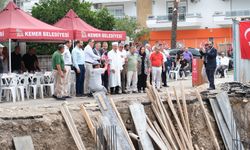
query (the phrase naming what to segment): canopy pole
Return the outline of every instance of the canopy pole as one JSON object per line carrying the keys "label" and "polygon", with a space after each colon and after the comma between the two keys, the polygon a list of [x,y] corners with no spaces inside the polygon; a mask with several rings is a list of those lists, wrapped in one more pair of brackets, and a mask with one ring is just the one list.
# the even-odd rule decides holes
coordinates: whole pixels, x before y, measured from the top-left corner
{"label": "canopy pole", "polygon": [[11,39],[9,39],[9,73],[11,73]]}
{"label": "canopy pole", "polygon": [[75,43],[75,40],[72,41],[73,46],[73,50],[75,46],[74,47]]}

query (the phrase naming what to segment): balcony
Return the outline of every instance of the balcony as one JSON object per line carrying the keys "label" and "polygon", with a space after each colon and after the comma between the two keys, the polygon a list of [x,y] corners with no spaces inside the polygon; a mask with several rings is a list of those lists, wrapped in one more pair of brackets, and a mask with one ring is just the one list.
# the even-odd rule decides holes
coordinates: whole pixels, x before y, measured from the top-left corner
{"label": "balcony", "polygon": [[240,10],[236,11],[232,11],[220,12],[215,12],[213,16],[213,19],[216,24],[220,26],[227,27],[231,26],[232,22],[232,18],[250,18],[250,10]]}
{"label": "balcony", "polygon": [[[197,13],[192,13],[188,14],[179,14],[178,19],[178,29],[192,29],[201,27],[201,14]],[[148,16],[147,22],[147,27],[153,29],[167,29],[167,30],[172,28],[172,15],[167,15],[169,16]]]}

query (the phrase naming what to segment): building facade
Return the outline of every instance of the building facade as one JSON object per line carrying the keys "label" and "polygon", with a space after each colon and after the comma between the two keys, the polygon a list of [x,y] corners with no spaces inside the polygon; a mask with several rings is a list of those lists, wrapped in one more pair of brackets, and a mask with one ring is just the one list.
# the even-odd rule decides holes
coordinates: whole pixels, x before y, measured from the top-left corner
{"label": "building facade", "polygon": [[[214,42],[216,47],[224,49],[225,48],[230,47],[232,39],[232,18],[243,17],[250,18],[250,0],[179,0],[178,15],[178,22],[177,41],[187,47],[199,48],[203,43],[209,40]],[[97,9],[105,7],[117,18],[123,18],[127,16],[135,18],[141,25],[150,29],[150,35],[149,42],[152,44],[157,41],[162,41],[170,45],[172,21],[173,4],[173,0],[84,0],[93,3],[93,9]],[[14,0],[23,10],[30,12],[34,4],[39,2],[42,0]]]}

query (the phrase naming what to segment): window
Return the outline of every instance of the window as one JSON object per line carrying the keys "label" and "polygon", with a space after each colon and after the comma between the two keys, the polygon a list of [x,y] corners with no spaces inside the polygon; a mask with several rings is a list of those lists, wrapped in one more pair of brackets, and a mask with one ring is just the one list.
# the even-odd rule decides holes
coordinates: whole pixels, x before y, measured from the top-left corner
{"label": "window", "polygon": [[[187,1],[185,0],[180,0],[178,7],[178,20],[181,21],[185,21],[185,18],[187,10]],[[174,6],[174,2],[172,1],[167,1],[167,12],[168,20],[171,21],[172,19],[173,10]]]}
{"label": "window", "polygon": [[14,2],[20,9],[23,5],[23,0],[14,0]]}
{"label": "window", "polygon": [[115,5],[113,6],[106,6],[106,7],[111,14],[115,16],[113,17],[119,17],[117,18],[122,17],[124,16],[124,6],[122,5]]}

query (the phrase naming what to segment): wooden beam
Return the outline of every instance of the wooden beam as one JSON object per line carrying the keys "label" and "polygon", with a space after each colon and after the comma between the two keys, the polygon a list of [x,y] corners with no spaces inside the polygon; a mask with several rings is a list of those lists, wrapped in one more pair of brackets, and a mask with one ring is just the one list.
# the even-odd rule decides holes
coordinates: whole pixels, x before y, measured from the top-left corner
{"label": "wooden beam", "polygon": [[165,144],[166,145],[168,146],[166,147],[171,147],[168,141],[167,140],[167,139],[162,131],[160,127],[156,121],[153,122],[155,129],[158,131],[154,133],[159,133],[160,137]]}
{"label": "wooden beam", "polygon": [[83,143],[80,135],[73,120],[73,119],[67,106],[67,103],[66,102],[62,104],[61,108],[61,112],[70,131],[71,135],[72,135],[75,142],[77,146],[78,150],[86,150],[86,149]]}
{"label": "wooden beam", "polygon": [[169,149],[168,149],[164,143],[162,142],[161,141],[159,138],[154,132],[151,128],[147,128],[147,132],[153,140],[161,150],[171,150]]}
{"label": "wooden beam", "polygon": [[206,124],[208,128],[210,134],[213,142],[214,144],[214,148],[217,150],[221,149],[220,148],[220,147],[214,132],[210,121],[204,105],[202,99],[201,95],[200,94],[196,88],[195,91],[195,92],[199,102],[200,102],[201,107],[203,114],[205,118]]}
{"label": "wooden beam", "polygon": [[184,139],[184,140],[186,143],[189,150],[193,150],[193,146],[191,142],[190,142],[188,137],[187,136],[187,135],[184,130],[182,125],[174,108],[174,106],[172,102],[172,100],[168,91],[167,92],[167,101],[170,109],[173,115],[175,120],[176,120],[177,124],[177,126],[180,132],[180,137],[181,135]]}
{"label": "wooden beam", "polygon": [[15,150],[34,150],[34,147],[33,142],[31,136],[23,136],[21,137],[13,137],[14,147],[15,145]]}
{"label": "wooden beam", "polygon": [[131,114],[135,127],[137,133],[140,138],[140,141],[143,149],[146,150],[154,150],[153,144],[146,130],[148,126],[146,119],[146,114],[144,110],[144,106],[143,105],[138,103],[133,103],[135,104],[129,105],[129,109],[131,113]]}
{"label": "wooden beam", "polygon": [[192,142],[191,130],[190,126],[188,113],[186,100],[184,88],[182,81],[181,83],[181,92],[183,107],[184,117],[185,119],[188,131],[188,134],[187,132],[190,141]]}
{"label": "wooden beam", "polygon": [[91,133],[93,138],[96,140],[96,129],[93,124],[89,115],[84,105],[82,105],[84,104],[80,105],[80,109],[83,116],[86,122]]}

